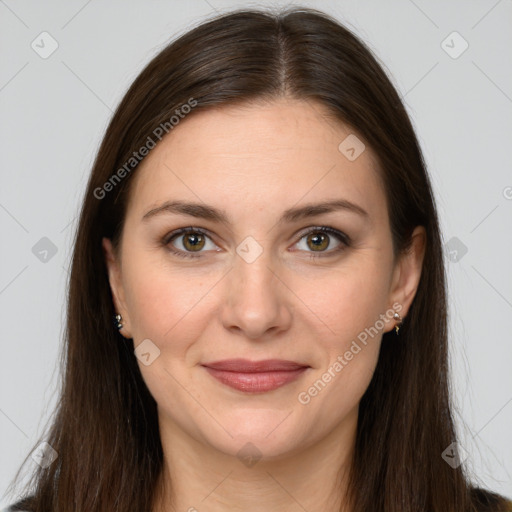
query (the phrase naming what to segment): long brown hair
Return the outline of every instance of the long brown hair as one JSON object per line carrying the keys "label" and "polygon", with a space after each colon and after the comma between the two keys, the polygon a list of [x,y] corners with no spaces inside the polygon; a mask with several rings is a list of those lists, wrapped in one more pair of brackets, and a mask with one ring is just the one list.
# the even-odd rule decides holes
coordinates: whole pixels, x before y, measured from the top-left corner
{"label": "long brown hair", "polygon": [[131,159],[160,125],[165,125],[193,97],[195,112],[210,107],[285,96],[322,103],[335,118],[352,127],[376,153],[385,190],[395,253],[406,250],[414,227],[420,225],[426,228],[427,246],[419,288],[397,341],[384,334],[378,364],[371,382],[360,403],[354,463],[348,484],[353,512],[472,512],[478,510],[505,510],[505,502],[492,493],[472,488],[462,466],[452,468],[440,455],[456,439],[450,401],[447,362],[447,309],[442,242],[433,194],[420,147],[400,97],[374,56],[361,41],[342,25],[319,11],[297,8],[275,14],[262,11],[238,11],[206,21],[170,44],[151,61],[128,90],[108,126],[89,179],[76,234],[69,284],[66,336],[61,397],[48,432],[43,438],[59,455],[48,468],[35,471],[24,493],[33,497],[26,503],[33,512],[150,511],[163,461],[155,403],[142,378],[130,343],[126,343],[111,323],[114,311],[101,244],[102,237],[111,238],[116,246],[122,230],[129,189],[138,164]]}

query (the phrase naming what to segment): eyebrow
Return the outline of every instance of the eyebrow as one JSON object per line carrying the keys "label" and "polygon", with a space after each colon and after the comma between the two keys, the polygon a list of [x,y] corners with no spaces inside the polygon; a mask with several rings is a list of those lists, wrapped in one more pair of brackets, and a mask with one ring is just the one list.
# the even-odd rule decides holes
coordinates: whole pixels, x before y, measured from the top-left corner
{"label": "eyebrow", "polygon": [[[148,211],[142,218],[144,222],[150,219],[163,214],[180,214],[208,220],[215,222],[229,224],[229,219],[227,215],[224,211],[202,203],[178,201],[167,201],[161,205]],[[278,223],[281,224],[285,222],[292,223],[307,218],[337,211],[345,211],[357,214],[367,220],[369,219],[369,214],[363,208],[356,204],[344,199],[337,199],[320,203],[308,204],[304,206],[291,208],[284,211]]]}

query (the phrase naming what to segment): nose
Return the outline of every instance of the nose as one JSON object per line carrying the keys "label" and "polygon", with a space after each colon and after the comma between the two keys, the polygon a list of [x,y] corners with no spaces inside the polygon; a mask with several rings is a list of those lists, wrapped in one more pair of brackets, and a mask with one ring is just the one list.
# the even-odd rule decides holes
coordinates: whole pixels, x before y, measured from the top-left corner
{"label": "nose", "polygon": [[221,319],[225,328],[231,331],[237,331],[252,340],[259,340],[286,330],[290,327],[292,318],[292,307],[291,302],[293,294],[287,287],[282,276],[272,263],[269,251],[264,251],[255,261],[249,262],[236,255],[233,268],[227,275],[224,291],[225,295],[225,301],[221,311]]}

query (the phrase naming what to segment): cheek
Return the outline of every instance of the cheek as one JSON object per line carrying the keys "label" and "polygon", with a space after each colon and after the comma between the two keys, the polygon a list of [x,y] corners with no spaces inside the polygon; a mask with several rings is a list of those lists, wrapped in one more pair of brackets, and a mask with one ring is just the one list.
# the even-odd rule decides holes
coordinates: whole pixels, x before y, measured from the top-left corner
{"label": "cheek", "polygon": [[382,286],[369,276],[356,276],[352,274],[336,281],[327,288],[327,293],[317,295],[315,305],[324,312],[322,319],[330,329],[322,329],[322,335],[317,330],[316,343],[318,348],[323,354],[321,363],[297,397],[305,415],[328,427],[333,427],[357,407],[372,378],[378,359],[382,335],[380,330],[375,328],[375,324],[386,311],[385,293],[386,287]]}
{"label": "cheek", "polygon": [[157,344],[164,344],[173,339],[177,340],[175,335],[179,332],[179,338],[192,336],[194,330],[200,332],[199,319],[205,315],[209,303],[208,299],[209,291],[214,283],[212,276],[203,276],[193,275],[182,270],[174,270],[162,265],[161,261],[155,263],[150,257],[145,261],[135,255],[126,266],[128,278],[126,288],[127,293],[126,297],[135,341],[146,338],[154,339]]}
{"label": "cheek", "polygon": [[313,279],[309,282],[303,281],[300,286],[301,290],[298,295],[306,298],[302,301],[316,315],[332,349],[342,350],[345,344],[367,328],[371,327],[390,306],[388,303],[389,285],[387,277],[377,265],[360,265],[347,267],[320,278]]}
{"label": "cheek", "polygon": [[392,322],[391,317],[385,313],[389,308],[388,300],[389,282],[380,262],[361,258],[358,265],[351,265],[331,274],[324,279],[316,280],[317,285],[309,295],[308,307],[318,315],[321,322],[315,322],[318,326],[316,341],[318,347],[324,354],[321,364],[308,384],[313,387],[304,390],[315,404],[312,409],[322,416],[323,413],[315,408],[323,402],[331,412],[341,408],[346,412],[356,405],[368,386],[378,360],[383,322],[380,315],[384,315],[388,322]]}
{"label": "cheek", "polygon": [[[153,397],[164,410],[190,408],[190,396],[183,389],[181,384],[189,379],[188,369],[190,356],[190,349],[206,330],[213,307],[214,293],[209,293],[216,281],[215,276],[202,276],[181,270],[175,270],[150,258],[145,261],[143,257],[138,258],[135,254],[130,263],[126,262],[127,276],[126,295],[135,347],[148,338],[161,351],[150,365],[146,366],[140,360],[138,363],[144,380]],[[200,397],[199,389],[194,396]]]}

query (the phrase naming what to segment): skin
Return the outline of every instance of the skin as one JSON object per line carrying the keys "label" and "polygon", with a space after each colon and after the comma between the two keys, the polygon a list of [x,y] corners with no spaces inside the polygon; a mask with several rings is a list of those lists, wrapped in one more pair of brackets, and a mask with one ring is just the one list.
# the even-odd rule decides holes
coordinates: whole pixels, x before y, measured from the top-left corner
{"label": "skin", "polygon": [[[394,258],[385,196],[373,152],[369,145],[355,161],[349,161],[337,147],[353,130],[332,119],[319,103],[285,99],[198,111],[184,119],[141,163],[134,178],[118,254],[106,238],[103,244],[115,308],[123,317],[122,336],[133,338],[134,348],[148,338],[161,352],[148,366],[137,360],[143,377],[157,403],[164,461],[154,512],[161,510],[258,511],[269,510],[298,511],[350,510],[343,503],[342,493],[353,452],[360,399],[368,387],[377,362],[382,333],[392,330],[397,322],[391,319],[338,373],[305,405],[297,398],[325,373],[365,328],[369,328],[395,304],[405,319],[419,283],[426,241],[423,227],[415,228],[411,251]],[[256,361],[273,358],[297,361],[310,366],[298,380],[272,391],[252,395],[227,387],[207,374],[201,363],[240,357]],[[225,211],[228,223],[167,212],[142,220],[144,215],[170,199],[206,204]],[[277,222],[286,209],[343,198],[365,209],[367,217],[348,210],[338,210],[288,222]],[[202,228],[208,232],[198,253],[182,233],[166,245],[164,237],[178,228]],[[352,242],[347,247],[333,235],[327,235],[319,251],[309,235],[322,225],[347,233]],[[263,252],[250,264],[235,250],[250,235]],[[263,457],[249,468],[236,454],[249,441]],[[185,258],[170,253],[172,248],[200,256]]]}

